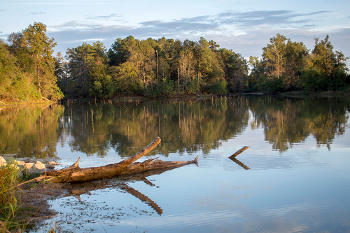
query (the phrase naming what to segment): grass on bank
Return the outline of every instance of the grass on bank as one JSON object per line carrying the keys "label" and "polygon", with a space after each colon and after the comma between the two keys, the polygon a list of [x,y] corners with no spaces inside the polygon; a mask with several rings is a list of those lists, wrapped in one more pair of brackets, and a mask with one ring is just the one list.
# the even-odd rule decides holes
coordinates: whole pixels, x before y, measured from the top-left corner
{"label": "grass on bank", "polygon": [[21,232],[34,226],[34,225],[30,223],[29,218],[35,218],[38,208],[34,206],[22,206],[21,200],[22,200],[21,196],[24,192],[19,187],[32,177],[27,175],[23,177],[22,172],[18,166],[16,161],[12,161],[4,165],[0,165],[0,228],[0,232]]}
{"label": "grass on bank", "polygon": [[20,180],[20,175],[19,177],[20,172],[15,162],[10,162],[4,166],[0,166],[0,213],[0,231],[6,232],[9,230],[13,230],[22,227],[20,222],[15,222],[16,213],[18,209],[18,197],[15,186],[19,184]]}

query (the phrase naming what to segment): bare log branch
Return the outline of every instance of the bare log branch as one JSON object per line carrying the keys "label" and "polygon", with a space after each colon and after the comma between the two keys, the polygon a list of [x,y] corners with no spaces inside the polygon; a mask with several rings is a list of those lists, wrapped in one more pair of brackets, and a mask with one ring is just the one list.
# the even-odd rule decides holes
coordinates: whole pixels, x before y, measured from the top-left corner
{"label": "bare log branch", "polygon": [[229,157],[230,158],[234,158],[249,148],[248,146],[244,146],[243,148],[239,150]]}

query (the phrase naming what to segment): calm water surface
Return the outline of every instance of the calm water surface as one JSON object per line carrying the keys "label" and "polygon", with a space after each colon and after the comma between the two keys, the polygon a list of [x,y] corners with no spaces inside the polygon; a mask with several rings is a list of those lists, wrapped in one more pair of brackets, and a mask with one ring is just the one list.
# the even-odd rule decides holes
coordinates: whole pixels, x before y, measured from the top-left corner
{"label": "calm water surface", "polygon": [[[59,215],[46,221],[47,225],[37,231],[44,232],[56,224],[56,229],[71,232],[350,232],[350,153],[349,102],[332,99],[286,99],[271,97],[242,96],[241,97],[196,101],[162,101],[128,102],[108,104],[74,104],[36,108],[4,109],[0,112],[0,153],[6,156],[33,157],[49,160],[55,159],[62,163],[60,167],[71,165],[81,156],[80,167],[98,166],[118,162],[135,153],[160,135],[162,142],[152,153],[141,160],[159,157],[163,160],[193,160],[198,154],[199,158],[198,166],[193,164],[161,173],[122,179],[117,178],[69,186],[69,195],[49,202]],[[245,145],[251,147],[237,157],[237,163],[227,158]]]}

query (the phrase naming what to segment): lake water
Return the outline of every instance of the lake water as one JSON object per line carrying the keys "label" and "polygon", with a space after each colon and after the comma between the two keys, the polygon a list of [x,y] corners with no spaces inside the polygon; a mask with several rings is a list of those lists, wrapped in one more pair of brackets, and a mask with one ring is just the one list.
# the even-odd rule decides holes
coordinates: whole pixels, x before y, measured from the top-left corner
{"label": "lake water", "polygon": [[[37,231],[44,232],[56,224],[57,231],[68,232],[350,232],[350,133],[349,120],[350,102],[337,99],[291,99],[266,96],[241,96],[239,97],[181,101],[139,101],[102,104],[91,104],[71,103],[58,106],[30,107],[15,109],[1,109],[0,114],[0,153],[6,156],[33,157],[49,160],[55,159],[61,163],[60,168],[71,165],[81,156],[80,167],[99,166],[118,162],[134,154],[159,136],[163,140],[155,150],[139,161],[158,157],[165,161],[178,161],[192,160],[199,155],[198,166],[193,164],[160,173],[122,179],[114,178],[69,186],[69,195],[50,201],[52,208],[59,212],[57,216],[46,221],[47,225]],[[237,156],[238,162],[227,158],[245,145],[251,147]]]}

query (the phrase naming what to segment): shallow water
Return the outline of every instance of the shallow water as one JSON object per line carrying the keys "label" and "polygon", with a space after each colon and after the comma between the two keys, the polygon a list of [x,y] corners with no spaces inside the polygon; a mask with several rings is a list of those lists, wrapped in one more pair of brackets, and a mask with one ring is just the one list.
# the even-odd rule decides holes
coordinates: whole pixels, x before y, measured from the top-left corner
{"label": "shallow water", "polygon": [[[18,150],[17,157],[36,156],[58,158],[62,167],[72,164],[81,156],[80,167],[98,166],[117,162],[133,154],[147,145],[157,136],[162,137],[161,145],[144,159],[159,157],[163,160],[191,160],[199,156],[198,167],[194,164],[138,179],[111,179],[70,186],[71,195],[50,201],[51,207],[60,213],[48,221],[38,232],[44,232],[56,225],[57,231],[79,232],[254,232],[350,232],[350,202],[348,197],[350,192],[350,160],[349,103],[335,99],[308,99],[300,100],[269,97],[244,97],[222,98],[202,101],[172,102],[161,102],[155,101],[108,104],[72,104],[37,110],[16,110],[16,116],[21,114],[32,120],[24,127],[12,117],[10,112],[1,112],[0,119],[1,132],[9,131],[14,136],[17,127],[24,136],[16,136],[17,142],[8,136],[0,143],[1,154],[12,154]],[[227,158],[245,145],[251,147],[236,157],[246,168]],[[34,142],[31,155],[25,142]],[[9,129],[1,122],[14,122]],[[29,118],[30,112],[36,112],[36,117]]]}

